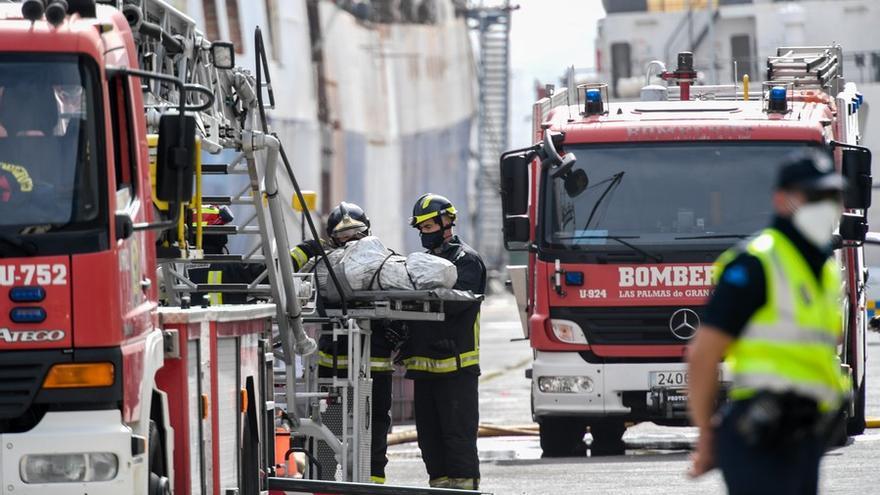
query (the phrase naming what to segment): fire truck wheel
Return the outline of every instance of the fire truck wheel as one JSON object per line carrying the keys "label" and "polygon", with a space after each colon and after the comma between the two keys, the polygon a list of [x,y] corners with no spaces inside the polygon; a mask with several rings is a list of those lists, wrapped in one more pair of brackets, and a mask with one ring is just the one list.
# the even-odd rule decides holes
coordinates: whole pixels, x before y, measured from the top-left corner
{"label": "fire truck wheel", "polygon": [[851,436],[863,434],[866,427],[865,414],[866,386],[866,381],[867,377],[864,377],[861,385],[855,395],[854,402],[854,416],[847,418],[847,434]]}
{"label": "fire truck wheel", "polygon": [[828,444],[831,447],[842,447],[846,446],[852,442],[852,440],[847,433],[847,429],[848,421],[845,419],[841,419],[835,423],[829,433]]}
{"label": "fire truck wheel", "polygon": [[149,495],[170,495],[171,491],[170,483],[166,475],[166,471],[161,440],[156,422],[151,419],[149,429],[148,461],[149,471]]}
{"label": "fire truck wheel", "polygon": [[580,418],[568,417],[541,417],[539,421],[539,429],[540,443],[543,453],[543,457],[553,457],[586,456],[586,444],[582,441],[586,431],[586,421]]}
{"label": "fire truck wheel", "polygon": [[622,437],[626,430],[625,423],[621,420],[600,420],[590,424],[590,430],[593,440],[590,446],[590,450],[591,456],[599,456],[622,455],[625,453],[625,444]]}

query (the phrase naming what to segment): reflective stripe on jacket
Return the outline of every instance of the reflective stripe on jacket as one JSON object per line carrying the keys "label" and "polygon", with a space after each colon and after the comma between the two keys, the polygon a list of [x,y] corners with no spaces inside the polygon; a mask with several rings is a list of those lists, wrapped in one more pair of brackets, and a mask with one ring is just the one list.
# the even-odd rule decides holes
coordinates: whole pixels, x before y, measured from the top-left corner
{"label": "reflective stripe on jacket", "polygon": [[[371,356],[370,363],[371,372],[390,372],[394,370],[392,359],[389,357]],[[318,365],[322,367],[329,368],[333,368],[333,354],[322,351],[318,351]],[[344,370],[348,368],[348,356],[343,354],[339,354],[336,361],[337,369]]]}
{"label": "reflective stripe on jacket", "polygon": [[[222,270],[212,270],[208,272],[207,281],[208,284],[222,284],[222,277],[223,273]],[[208,294],[208,299],[211,306],[223,305],[223,294],[220,292],[212,292]]]}
{"label": "reflective stripe on jacket", "polygon": [[462,352],[455,356],[443,358],[435,358],[424,356],[411,356],[405,359],[404,363],[408,371],[434,373],[440,374],[454,372],[460,369],[478,365],[479,361],[480,322],[479,311],[473,324],[473,350]]}
{"label": "reflective stripe on jacket", "polygon": [[301,246],[297,246],[290,250],[290,253],[294,267],[294,270],[298,271],[302,269],[309,260],[310,256]]}
{"label": "reflective stripe on jacket", "polygon": [[[817,280],[803,256],[786,236],[777,229],[768,228],[746,245],[746,252],[760,260],[765,274],[767,298],[764,305],[752,316],[742,334],[731,346],[726,358],[734,377],[730,398],[737,401],[751,397],[758,391],[791,392],[816,400],[822,410],[826,411],[838,406],[845,392],[849,389],[848,380],[842,373],[837,351],[837,345],[842,329],[840,268],[834,259],[829,259],[822,268],[821,280]],[[715,273],[719,274],[742,250],[735,248],[724,253],[718,260]]]}

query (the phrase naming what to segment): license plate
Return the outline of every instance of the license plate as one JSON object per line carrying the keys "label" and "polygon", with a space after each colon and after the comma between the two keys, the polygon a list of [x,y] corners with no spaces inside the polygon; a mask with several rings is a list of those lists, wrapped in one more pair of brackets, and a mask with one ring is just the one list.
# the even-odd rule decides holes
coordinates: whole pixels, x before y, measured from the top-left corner
{"label": "license plate", "polygon": [[685,371],[654,371],[649,373],[650,379],[651,387],[681,388],[688,386],[688,373]]}

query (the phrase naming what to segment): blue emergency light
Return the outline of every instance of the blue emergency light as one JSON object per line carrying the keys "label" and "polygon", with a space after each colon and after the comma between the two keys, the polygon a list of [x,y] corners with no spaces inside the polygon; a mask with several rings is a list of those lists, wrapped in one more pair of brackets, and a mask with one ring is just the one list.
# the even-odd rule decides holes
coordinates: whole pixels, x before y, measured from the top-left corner
{"label": "blue emergency light", "polygon": [[45,288],[38,286],[23,286],[19,287],[15,287],[10,290],[9,295],[10,300],[17,303],[39,302],[45,299]]}
{"label": "blue emergency light", "polygon": [[583,272],[567,271],[565,274],[565,281],[566,285],[573,286],[582,286],[584,282],[584,276]]}
{"label": "blue emergency light", "polygon": [[770,100],[785,100],[786,96],[786,89],[780,86],[776,86],[770,89]]}
{"label": "blue emergency light", "polygon": [[862,106],[863,100],[863,95],[860,93],[856,93],[852,100],[853,105],[853,112],[858,111],[858,109]]}
{"label": "blue emergency light", "polygon": [[590,88],[585,90],[585,96],[586,100],[585,105],[585,115],[595,115],[604,113],[604,106],[602,98],[601,90],[597,88]]}
{"label": "blue emergency light", "polygon": [[47,315],[45,309],[38,307],[18,307],[12,309],[10,312],[10,319],[16,323],[41,323],[46,319]]}
{"label": "blue emergency light", "polygon": [[787,91],[785,87],[781,86],[774,86],[769,90],[767,110],[773,112],[779,112],[783,113],[787,112]]}

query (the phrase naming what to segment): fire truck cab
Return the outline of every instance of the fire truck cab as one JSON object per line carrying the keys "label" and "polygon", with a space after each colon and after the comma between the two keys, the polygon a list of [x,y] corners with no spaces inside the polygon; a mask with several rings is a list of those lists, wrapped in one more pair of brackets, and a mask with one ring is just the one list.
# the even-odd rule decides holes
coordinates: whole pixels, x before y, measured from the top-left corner
{"label": "fire truck cab", "polygon": [[[191,198],[197,150],[193,112],[207,108],[195,98],[148,117],[160,133],[149,140],[146,99],[167,96],[171,91],[211,93],[206,87],[185,83],[171,68],[140,66],[139,49],[150,50],[153,61],[179,45],[179,38],[164,34],[171,27],[146,21],[142,9],[151,8],[153,17],[170,9],[163,1],[126,5],[124,11],[94,1],[46,2],[0,3],[0,445],[0,492],[20,494],[138,494],[260,492],[260,477],[275,464],[270,452],[274,421],[264,405],[272,400],[271,356],[275,304],[212,308],[158,307],[156,233],[179,225],[176,221],[164,221],[154,212],[153,199],[170,203],[169,219]],[[140,28],[138,45],[131,27]]]}
{"label": "fire truck cab", "polygon": [[[836,67],[828,67],[840,55],[839,46],[826,49],[779,48],[779,59],[768,62],[772,82],[751,90],[742,86],[692,86],[693,72],[685,54],[676,70],[663,75],[680,86],[646,86],[642,102],[609,102],[607,85],[590,84],[577,87],[575,95],[566,89],[538,101],[534,107],[534,147],[507,152],[501,159],[505,243],[509,249],[528,250],[528,266],[509,267],[525,333],[535,353],[531,371],[533,416],[540,425],[541,446],[546,456],[569,455],[585,449],[581,439],[589,425],[593,454],[623,453],[622,437],[628,423],[646,421],[670,425],[687,425],[686,346],[700,324],[700,316],[713,285],[713,262],[726,249],[767,225],[773,214],[770,198],[780,160],[795,150],[812,147],[834,150],[837,166],[850,181],[836,252],[845,282],[845,338],[840,360],[853,378],[855,399],[849,422],[851,434],[864,430],[865,273],[862,245],[867,228],[865,212],[870,202],[870,152],[859,146],[858,109],[862,100],[853,84],[845,84]],[[727,377],[723,366],[718,367],[722,383]]]}

